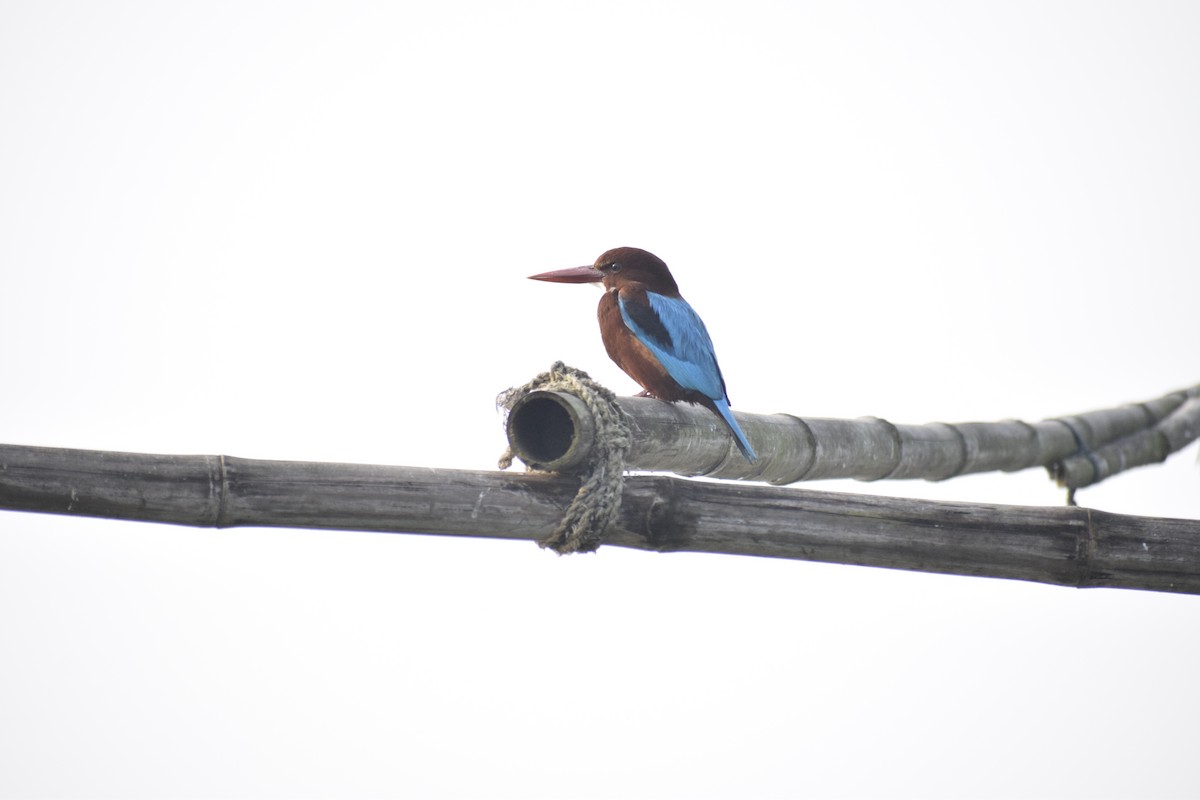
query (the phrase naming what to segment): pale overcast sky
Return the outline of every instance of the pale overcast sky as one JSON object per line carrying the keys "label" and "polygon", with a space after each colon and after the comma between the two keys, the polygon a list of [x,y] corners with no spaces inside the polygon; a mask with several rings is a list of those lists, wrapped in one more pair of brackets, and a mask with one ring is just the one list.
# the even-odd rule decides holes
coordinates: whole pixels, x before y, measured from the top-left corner
{"label": "pale overcast sky", "polygon": [[[897,422],[1038,419],[1147,399],[1196,383],[1200,266],[1200,5],[1167,2],[669,3],[639,2],[2,3],[0,21],[0,443],[490,469],[505,445],[493,398],[562,358],[626,395],[638,388],[606,358],[595,324],[595,290],[528,282],[531,273],[588,263],[607,247],[637,245],[663,256],[713,335],[735,409],[833,417],[882,416]],[[622,551],[558,558],[531,543],[286,530],[206,530],[0,512],[0,796],[17,798],[574,797],[1194,798],[1196,790],[1200,599],[761,559]],[[1194,448],[1079,494],[1080,503],[1120,513],[1200,518],[1200,477]],[[1033,505],[1060,505],[1064,495],[1039,470],[935,483],[819,484],[824,489]]]}

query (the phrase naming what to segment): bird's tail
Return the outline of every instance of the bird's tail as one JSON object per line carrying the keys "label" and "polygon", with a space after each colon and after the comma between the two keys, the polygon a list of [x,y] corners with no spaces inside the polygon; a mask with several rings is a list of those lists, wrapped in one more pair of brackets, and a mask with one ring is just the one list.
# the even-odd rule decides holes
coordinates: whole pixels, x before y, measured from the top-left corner
{"label": "bird's tail", "polygon": [[746,436],[732,415],[728,401],[723,398],[713,401],[713,408],[724,421],[730,430],[741,453],[750,462],[755,462],[757,457]]}

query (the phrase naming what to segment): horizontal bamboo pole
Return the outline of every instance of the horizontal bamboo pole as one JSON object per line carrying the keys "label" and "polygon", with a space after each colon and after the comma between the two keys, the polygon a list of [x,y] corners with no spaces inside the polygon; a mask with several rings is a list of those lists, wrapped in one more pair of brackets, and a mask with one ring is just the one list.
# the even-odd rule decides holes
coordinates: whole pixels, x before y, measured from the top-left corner
{"label": "horizontal bamboo pole", "polygon": [[[1072,507],[1039,508],[936,502],[646,476],[625,479],[619,523],[604,538],[606,544],[663,552],[682,551],[750,555],[1023,580],[1079,587],[1116,587],[1200,594],[1200,522],[1125,516]],[[218,456],[175,456],[0,445],[0,509],[226,528],[240,526],[290,527],[542,540],[555,529],[578,488],[578,480],[565,476],[326,463],[267,461]]]}
{"label": "horizontal bamboo pole", "polygon": [[[1085,486],[1135,464],[1135,458],[1112,456],[1104,469],[1093,469],[1096,451],[1124,437],[1148,434],[1200,401],[1200,386],[1141,403],[1032,423],[1014,420],[986,423],[905,425],[876,418],[845,420],[734,412],[760,457],[753,464],[740,456],[726,428],[705,408],[684,403],[668,403],[644,397],[615,398],[632,427],[632,441],[624,462],[628,470],[664,471],[726,479],[757,480],[779,485],[821,479],[850,478],[862,480],[907,479],[942,480],[971,473],[1045,467],[1067,488]],[[532,468],[567,473],[583,468],[598,436],[604,435],[585,402],[575,391],[537,389],[522,396],[513,403],[505,425],[512,453]],[[1200,436],[1200,425],[1176,424],[1168,436],[1155,436],[1156,449],[1136,463],[1158,461]]]}

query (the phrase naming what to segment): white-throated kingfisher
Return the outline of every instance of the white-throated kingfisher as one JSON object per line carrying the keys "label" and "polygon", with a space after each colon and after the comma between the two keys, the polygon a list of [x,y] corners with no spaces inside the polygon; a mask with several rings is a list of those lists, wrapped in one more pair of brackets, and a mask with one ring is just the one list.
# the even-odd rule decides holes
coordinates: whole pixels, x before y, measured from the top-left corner
{"label": "white-throated kingfisher", "polygon": [[741,453],[750,462],[757,456],[731,412],[727,392],[709,335],[700,317],[681,295],[667,265],[659,257],[639,248],[621,247],[604,252],[592,266],[570,268],[529,276],[536,280],[566,283],[603,283],[605,290],[597,311],[603,341],[610,358],[645,390],[642,394],[669,402],[681,401],[703,405],[719,416],[730,430]]}

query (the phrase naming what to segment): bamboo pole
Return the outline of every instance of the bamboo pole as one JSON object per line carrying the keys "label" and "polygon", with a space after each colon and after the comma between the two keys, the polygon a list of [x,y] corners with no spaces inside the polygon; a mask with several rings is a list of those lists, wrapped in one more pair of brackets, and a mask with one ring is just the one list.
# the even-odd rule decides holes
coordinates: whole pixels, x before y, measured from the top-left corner
{"label": "bamboo pole", "polygon": [[1153,425],[1098,447],[1094,451],[1077,454],[1049,466],[1052,476],[1062,485],[1074,488],[1090,485],[1129,468],[1163,462],[1172,453],[1180,450],[1200,435],[1200,396],[1192,396],[1164,418]]}
{"label": "bamboo pole", "polygon": [[[986,423],[906,425],[875,418],[848,420],[734,413],[760,457],[752,464],[740,456],[728,432],[708,409],[683,403],[667,403],[644,397],[615,398],[631,427],[632,441],[624,462],[628,470],[667,471],[683,475],[770,482],[777,485],[833,478],[942,480],[970,473],[1046,467],[1061,485],[1071,489],[1085,486],[1133,466],[1160,461],[1200,436],[1200,385],[1145,402],[1032,423],[1014,420]],[[605,435],[576,389],[533,390],[515,398],[505,425],[512,453],[532,468],[558,472],[578,471],[587,463],[597,436]]]}
{"label": "bamboo pole", "polygon": [[[1126,516],[1073,507],[1041,508],[936,502],[646,476],[625,479],[619,521],[604,537],[605,544],[663,552],[683,551],[749,555],[1022,580],[1077,587],[1116,587],[1200,594],[1200,522]],[[578,480],[565,476],[329,463],[268,461],[205,455],[178,456],[0,445],[0,508],[209,527],[266,526],[541,540],[553,531],[578,490]]]}

